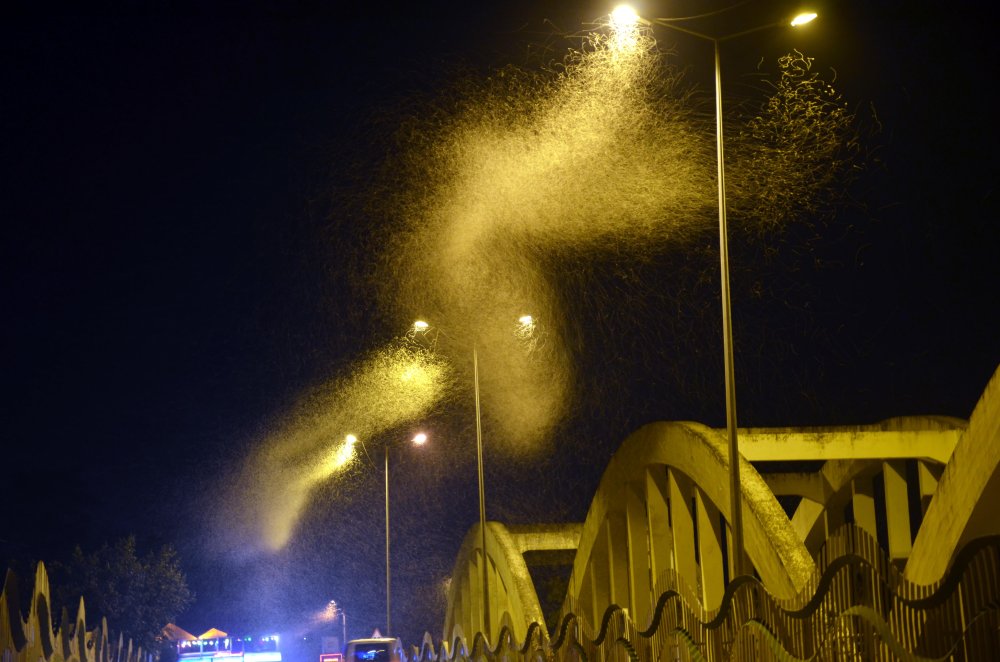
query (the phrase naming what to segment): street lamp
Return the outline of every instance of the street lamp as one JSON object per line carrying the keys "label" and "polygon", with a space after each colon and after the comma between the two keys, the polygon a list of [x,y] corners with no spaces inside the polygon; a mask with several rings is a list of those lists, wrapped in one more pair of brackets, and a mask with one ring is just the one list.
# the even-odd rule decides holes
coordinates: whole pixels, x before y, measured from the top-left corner
{"label": "street lamp", "polygon": [[[477,450],[477,466],[480,533],[480,544],[482,571],[483,606],[482,615],[482,632],[488,637],[490,633],[490,622],[489,579],[486,546],[486,519],[484,487],[483,450],[481,418],[478,353],[477,345],[474,341],[472,348]],[[515,335],[522,339],[527,339],[533,334],[535,327],[535,321],[531,315],[524,314],[518,318],[518,327]],[[425,333],[429,330],[430,326],[426,321],[418,320],[413,323],[413,333]]]}
{"label": "street lamp", "polygon": [[478,351],[474,342],[473,350],[474,384],[477,451],[477,467],[480,529],[481,537],[481,553],[483,604],[482,618],[484,634],[489,638],[490,620],[489,581],[487,555],[485,522],[484,469],[481,419],[480,392],[478,366]]}
{"label": "street lamp", "polygon": [[[782,22],[773,23],[721,37],[714,37],[675,24],[679,19],[643,19],[626,5],[620,5],[611,14],[612,27],[618,32],[633,30],[638,23],[653,24],[694,36],[712,43],[714,50],[716,137],[721,289],[726,398],[727,433],[729,450],[732,552],[734,577],[745,573],[743,534],[743,517],[741,505],[741,489],[736,411],[736,398],[734,374],[734,357],[730,294],[725,182],[720,50],[720,43],[769,28],[786,24]],[[797,15],[787,25],[798,27],[808,23],[817,17],[816,13],[809,12]]]}
{"label": "street lamp", "polygon": [[[384,446],[385,503],[385,556],[386,578],[386,626],[385,637],[391,636],[391,576],[390,553],[390,511],[389,488],[390,483],[389,476],[389,445],[388,441]],[[427,435],[423,433],[418,433],[411,440],[412,444],[419,446],[427,442]]]}
{"label": "street lamp", "polygon": [[331,615],[331,620],[339,614],[341,616],[342,624],[342,633],[341,650],[345,650],[347,642],[346,621],[346,612],[341,608],[340,608],[335,600],[330,600],[328,604],[328,611],[332,612]]}

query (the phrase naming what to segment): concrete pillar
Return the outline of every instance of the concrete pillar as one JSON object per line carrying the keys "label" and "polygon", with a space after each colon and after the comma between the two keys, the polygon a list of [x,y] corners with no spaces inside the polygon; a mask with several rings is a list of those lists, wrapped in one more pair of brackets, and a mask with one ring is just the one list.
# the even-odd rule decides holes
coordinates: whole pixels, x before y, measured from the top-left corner
{"label": "concrete pillar", "polygon": [[[811,554],[815,555],[819,550],[824,542],[829,538],[828,513],[826,505],[803,499],[796,510],[792,522],[797,534]],[[811,524],[810,528],[806,528],[805,524]]]}
{"label": "concrete pillar", "polygon": [[666,468],[662,466],[656,466],[646,470],[646,497],[647,515],[649,526],[649,539],[652,583],[654,590],[660,574],[673,567],[671,562],[672,558],[673,537],[670,525],[670,516],[668,511],[667,500],[668,489]]}
{"label": "concrete pillar", "polygon": [[871,478],[862,478],[851,481],[852,507],[855,524],[869,533],[872,537],[877,538],[877,534],[874,499],[874,492]]}
{"label": "concrete pillar", "polygon": [[608,563],[609,594],[610,600],[607,604],[614,603],[626,609],[630,608],[631,601],[629,575],[629,549],[628,530],[625,513],[610,513],[605,525],[605,533],[608,553],[607,557]]}
{"label": "concrete pillar", "polygon": [[[462,576],[452,577],[453,586],[452,591],[456,597],[455,604],[450,607],[451,611],[451,618],[448,624],[453,628],[455,624],[459,624],[464,630],[467,625],[466,619],[468,608],[468,587]],[[453,632],[450,629],[444,633],[444,638],[450,643]]]}
{"label": "concrete pillar", "polygon": [[482,630],[483,626],[481,577],[482,573],[481,567],[482,555],[476,551],[474,558],[474,562],[469,566],[466,580],[469,587],[469,619],[468,623],[462,625],[471,647],[475,632]]}
{"label": "concrete pillar", "polygon": [[725,588],[723,569],[724,562],[721,541],[723,533],[718,509],[707,499],[697,487],[694,491],[696,508],[701,585],[701,600],[705,609],[712,610],[721,606]]}
{"label": "concrete pillar", "polygon": [[589,572],[591,602],[589,612],[589,619],[592,629],[591,637],[596,636],[599,630],[603,614],[603,610],[607,604],[606,597],[602,597],[603,585],[603,581],[597,572]]}
{"label": "concrete pillar", "polygon": [[606,520],[597,534],[590,560],[594,603],[594,616],[592,622],[595,628],[599,627],[604,610],[612,601],[612,583],[610,569],[610,561],[608,529]]}
{"label": "concrete pillar", "polygon": [[933,496],[937,489],[938,483],[944,468],[941,464],[922,461],[918,461],[918,477],[921,508],[923,513],[925,513]]}
{"label": "concrete pillar", "polygon": [[510,602],[506,584],[503,580],[503,576],[498,568],[495,560],[490,557],[490,576],[491,582],[490,603],[490,610],[492,625],[491,631],[493,638],[490,644],[495,645],[497,641],[497,637],[502,623],[502,617],[505,611],[508,611]]}
{"label": "concrete pillar", "polygon": [[679,575],[692,591],[697,593],[698,579],[698,570],[695,554],[694,520],[691,509],[691,490],[689,478],[680,473],[668,468],[668,484],[669,506],[675,567]]}
{"label": "concrete pillar", "polygon": [[[595,613],[597,609],[596,604],[594,582],[593,563],[587,564],[587,566],[580,584],[578,608],[583,619],[587,623],[592,627],[596,627],[600,624],[595,625]],[[596,636],[596,632],[589,632],[589,636]]]}
{"label": "concrete pillar", "polygon": [[912,547],[905,461],[901,459],[882,463],[883,469],[888,544],[890,560],[904,560],[909,557]]}
{"label": "concrete pillar", "polygon": [[645,484],[630,485],[626,495],[626,514],[628,549],[628,562],[630,593],[629,609],[635,623],[641,628],[646,628],[651,617],[651,609],[654,599],[651,582],[650,563],[649,527],[647,519],[647,508],[643,495]]}

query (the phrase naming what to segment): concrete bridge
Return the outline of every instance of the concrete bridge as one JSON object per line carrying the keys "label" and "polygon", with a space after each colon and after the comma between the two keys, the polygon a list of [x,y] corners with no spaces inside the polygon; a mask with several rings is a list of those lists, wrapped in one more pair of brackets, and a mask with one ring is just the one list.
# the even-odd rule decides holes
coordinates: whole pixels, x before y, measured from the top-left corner
{"label": "concrete bridge", "polygon": [[[484,618],[479,525],[470,530],[455,562],[440,652],[432,652],[428,636],[422,657],[555,657],[569,659],[760,659],[775,656],[891,660],[915,655],[973,660],[1000,648],[1000,537],[1000,504],[1000,370],[992,377],[969,420],[930,416],[894,418],[875,425],[802,429],[740,429],[744,549],[755,578],[730,579],[733,561],[729,535],[728,453],[725,432],[691,422],[651,423],[628,436],[609,464],[583,524],[513,528],[498,522],[487,522],[488,622]],[[568,574],[566,598],[550,633],[531,576],[531,563],[564,563]],[[796,502],[790,516],[778,500]],[[795,472],[772,467],[803,466]]]}
{"label": "concrete bridge", "polygon": [[[804,429],[745,429],[740,431],[744,552],[754,574],[733,578],[733,551],[729,539],[728,447],[724,432],[691,422],[651,423],[629,436],[607,466],[584,523],[514,527],[488,521],[484,562],[478,526],[469,531],[455,562],[442,638],[426,635],[422,647],[399,651],[401,659],[442,662],[454,660],[804,660],[996,660],[1000,634],[1000,370],[993,375],[968,421],[930,416],[894,418],[875,425]],[[30,599],[22,603],[10,571],[0,592],[0,654],[3,662],[147,662],[149,655],[121,639],[109,641],[107,623],[87,632],[83,602],[71,622],[65,612],[60,625],[50,615],[48,577],[39,563]],[[564,569],[565,599],[546,614],[532,579],[532,568],[547,565]],[[482,563],[487,563],[489,609],[483,607]]]}

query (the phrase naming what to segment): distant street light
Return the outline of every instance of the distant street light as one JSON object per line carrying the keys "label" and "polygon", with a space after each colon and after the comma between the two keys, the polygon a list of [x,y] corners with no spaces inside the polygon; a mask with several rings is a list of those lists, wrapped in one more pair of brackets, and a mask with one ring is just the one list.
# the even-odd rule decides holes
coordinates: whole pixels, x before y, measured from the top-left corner
{"label": "distant street light", "polygon": [[346,625],[346,612],[337,604],[335,600],[330,600],[328,604],[328,610],[332,612],[331,616],[331,620],[339,614],[341,616],[342,624],[342,633],[341,650],[345,649],[347,640]]}
{"label": "distant street light", "polygon": [[[386,631],[384,636],[391,637],[391,574],[390,551],[390,510],[389,487],[390,483],[389,476],[389,449],[390,445],[388,441],[384,446],[385,495],[385,556],[386,578]],[[418,433],[410,440],[415,445],[423,445],[427,440],[427,435],[423,433]]]}
{"label": "distant street light", "polygon": [[[491,623],[490,619],[489,580],[486,546],[486,519],[484,485],[483,450],[481,418],[478,354],[477,344],[474,342],[472,347],[477,449],[477,468],[480,530],[481,536],[480,544],[482,571],[483,601],[482,619],[483,623],[483,633],[488,637],[490,633]],[[518,318],[517,336],[523,339],[530,337],[535,327],[535,322],[532,316],[524,314]],[[431,327],[426,321],[418,320],[413,323],[413,329],[415,333],[426,333]]]}
{"label": "distant street light", "polygon": [[716,135],[721,288],[726,396],[727,430],[729,446],[731,526],[733,569],[733,577],[745,574],[741,488],[737,428],[733,338],[731,314],[724,166],[722,97],[721,82],[720,43],[769,28],[784,25],[798,27],[812,21],[818,16],[812,12],[800,14],[787,23],[777,22],[721,37],[714,37],[682,27],[675,23],[685,19],[643,19],[627,5],[621,5],[611,13],[611,25],[616,33],[634,31],[639,23],[658,25],[706,40],[713,44],[714,53]]}
{"label": "distant street light", "polygon": [[808,23],[815,19],[818,15],[814,12],[806,12],[798,15],[793,18],[790,22],[790,27],[798,27]]}

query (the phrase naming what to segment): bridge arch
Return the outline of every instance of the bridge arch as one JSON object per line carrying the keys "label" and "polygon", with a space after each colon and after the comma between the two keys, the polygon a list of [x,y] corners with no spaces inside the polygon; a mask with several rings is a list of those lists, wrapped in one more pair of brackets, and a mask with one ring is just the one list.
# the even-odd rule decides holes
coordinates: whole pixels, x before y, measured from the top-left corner
{"label": "bridge arch", "polygon": [[[634,622],[645,627],[668,574],[707,611],[719,607],[732,563],[727,542],[730,504],[728,488],[728,449],[724,435],[697,422],[652,423],[631,434],[612,458],[588,512],[563,612],[577,614],[592,626],[597,624],[606,606],[613,603],[627,608]],[[786,515],[760,474],[741,457],[746,553],[766,587],[775,595],[788,598],[797,594],[814,572],[815,566],[803,543],[796,537]]]}
{"label": "bridge arch", "polygon": [[1000,516],[996,510],[1000,499],[1000,368],[998,368],[987,385],[970,417],[967,429],[957,444],[941,476],[913,545],[913,550],[904,572],[906,579],[919,584],[931,584],[941,579],[961,548],[974,538],[1000,533]]}
{"label": "bridge arch", "polygon": [[[750,444],[784,444],[805,438],[823,448],[810,456],[804,452],[797,455],[826,460],[815,474],[763,473],[763,477],[775,495],[802,497],[791,518],[792,527],[814,557],[828,538],[841,526],[849,521],[877,536],[875,505],[875,485],[880,484],[879,499],[887,502],[888,551],[892,559],[903,560],[909,558],[911,538],[907,474],[916,473],[921,507],[925,508],[933,495],[936,483],[966,427],[966,422],[957,418],[934,416],[911,416],[889,419],[878,424],[845,427],[813,428],[806,430],[776,429],[748,429],[743,434]],[[750,457],[761,459],[761,454],[749,449]],[[909,470],[908,463],[915,464],[914,472]],[[858,446],[868,447],[860,452]]]}
{"label": "bridge arch", "polygon": [[481,537],[479,526],[475,525],[467,532],[454,563],[442,639],[453,644],[458,639],[465,641],[468,648],[472,647],[471,633],[482,632],[495,638],[505,625],[516,642],[525,642],[531,623],[539,624],[542,637],[546,636],[542,609],[524,557],[526,551],[573,551],[578,546],[582,528],[579,524],[538,525],[509,527],[499,522],[489,521],[486,527],[486,561],[489,565],[490,624],[483,624],[482,571]]}
{"label": "bridge arch", "polygon": [[[820,578],[815,558],[826,541],[835,538],[839,547],[821,557],[823,568],[844,544],[882,545],[888,561],[908,580],[899,595],[925,596],[936,590],[958,553],[973,538],[1000,532],[995,503],[1000,503],[1000,369],[992,376],[969,421],[941,416],[904,416],[869,425],[807,428],[746,428],[739,430],[745,552],[765,591],[794,612],[812,599]],[[671,589],[704,625],[721,603],[733,564],[729,539],[728,447],[724,432],[693,422],[650,423],[629,436],[610,460],[582,525],[539,527],[532,533],[491,521],[486,528],[491,603],[489,624],[482,624],[479,528],[469,531],[455,564],[445,626],[445,639],[482,632],[498,637],[503,626],[519,644],[537,633],[543,643],[549,636],[524,556],[533,534],[540,549],[548,545],[575,552],[560,623],[570,623],[566,647],[597,633],[612,604],[622,608],[623,628],[647,628],[658,599]],[[855,534],[833,535],[845,523],[867,530],[862,544]],[[788,518],[777,497],[799,497],[793,516]],[[788,471],[789,461],[806,461],[806,470]]]}

